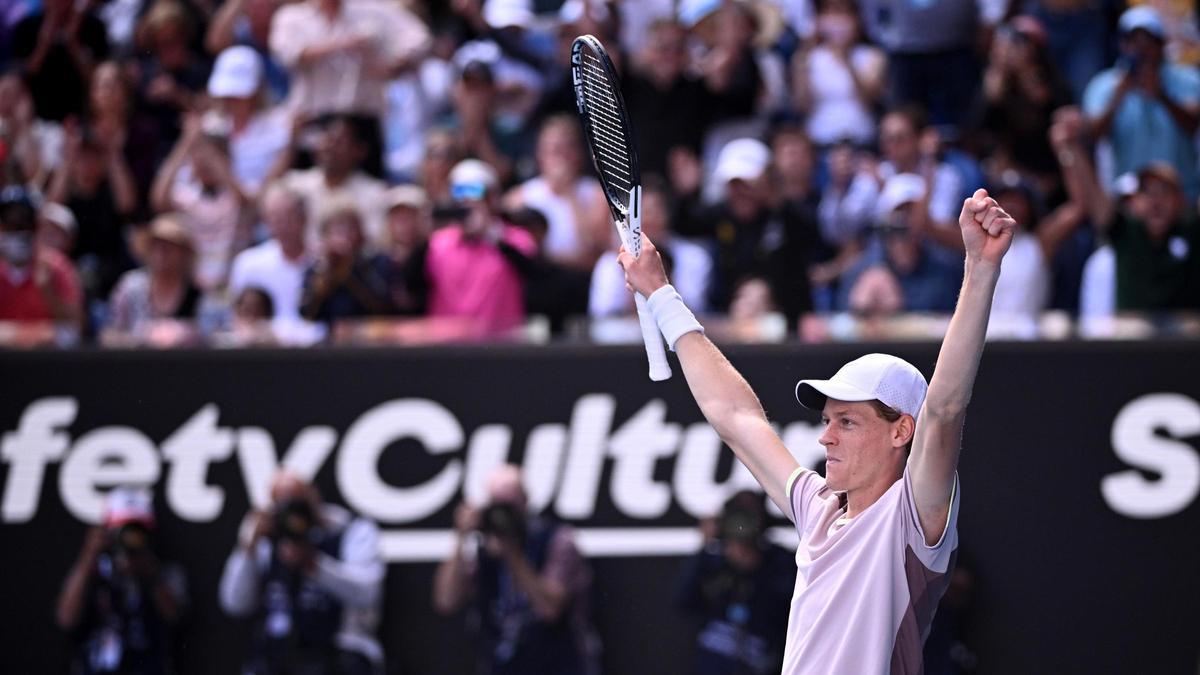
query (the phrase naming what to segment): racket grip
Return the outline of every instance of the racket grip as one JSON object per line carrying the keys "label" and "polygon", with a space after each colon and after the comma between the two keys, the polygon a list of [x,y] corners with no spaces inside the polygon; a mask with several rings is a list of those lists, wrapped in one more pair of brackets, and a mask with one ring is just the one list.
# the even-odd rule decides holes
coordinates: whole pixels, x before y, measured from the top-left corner
{"label": "racket grip", "polygon": [[673,375],[665,351],[664,342],[654,319],[647,307],[645,297],[640,293],[635,293],[635,301],[649,365],[649,376],[652,381],[663,381],[668,379]]}

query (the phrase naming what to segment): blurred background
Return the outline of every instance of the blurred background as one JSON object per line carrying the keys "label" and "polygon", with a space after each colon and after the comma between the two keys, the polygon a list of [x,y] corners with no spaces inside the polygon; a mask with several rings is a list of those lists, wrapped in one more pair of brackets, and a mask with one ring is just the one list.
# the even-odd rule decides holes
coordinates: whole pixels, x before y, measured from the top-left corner
{"label": "blurred background", "polygon": [[1200,519],[1200,162],[1200,27],[1194,2],[1063,0],[10,0],[0,3],[0,599],[0,670],[17,673],[528,673],[777,673],[794,573],[794,532],[700,418],[681,377],[651,385],[608,211],[581,135],[569,73],[570,41],[587,32],[605,43],[619,70],[636,137],[644,187],[643,228],[665,256],[674,286],[756,388],[797,460],[819,470],[818,422],[790,399],[793,384],[869,351],[897,352],[929,375],[962,278],[961,201],[983,186],[1021,223],[1000,279],[964,452],[960,565],[927,644],[927,672],[1198,672]]}

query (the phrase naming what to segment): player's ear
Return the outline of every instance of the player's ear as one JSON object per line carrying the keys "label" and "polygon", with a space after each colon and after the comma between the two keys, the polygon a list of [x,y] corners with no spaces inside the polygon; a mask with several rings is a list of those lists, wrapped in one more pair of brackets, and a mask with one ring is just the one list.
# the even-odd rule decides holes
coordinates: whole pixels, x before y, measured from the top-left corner
{"label": "player's ear", "polygon": [[893,446],[899,448],[904,447],[910,443],[915,433],[915,421],[912,416],[905,414],[900,417],[893,425]]}

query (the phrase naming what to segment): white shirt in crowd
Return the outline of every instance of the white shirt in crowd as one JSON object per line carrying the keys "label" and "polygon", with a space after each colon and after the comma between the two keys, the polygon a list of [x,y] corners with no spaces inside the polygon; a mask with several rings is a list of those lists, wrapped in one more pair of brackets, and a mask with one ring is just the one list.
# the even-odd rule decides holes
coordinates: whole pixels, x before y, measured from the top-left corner
{"label": "white shirt in crowd", "polygon": [[298,260],[287,260],[277,239],[271,239],[263,243],[242,251],[233,260],[229,283],[230,294],[233,299],[247,287],[258,287],[265,291],[270,297],[274,306],[275,318],[290,320],[300,319],[299,309],[302,295],[304,274],[312,259],[307,254]]}
{"label": "white shirt in crowd", "polygon": [[594,178],[584,176],[577,179],[574,189],[574,200],[554,193],[544,178],[539,176],[526,181],[517,188],[521,205],[540,211],[547,219],[548,229],[543,245],[545,254],[552,259],[570,258],[582,252],[583,241],[580,232],[582,226],[579,219],[579,212],[588,213],[595,204],[604,201],[603,194]]}
{"label": "white shirt in crowd", "polygon": [[[1050,274],[1041,244],[1035,236],[1026,232],[1020,232],[1015,237],[1004,259],[993,300],[990,324],[994,323],[998,330],[1010,337],[1030,339],[1037,337],[1037,322],[1049,299],[1050,287]],[[989,334],[996,335],[996,331],[989,330]]]}
{"label": "white shirt in crowd", "polygon": [[880,61],[886,58],[878,49],[858,44],[849,53],[849,66],[835,56],[832,50],[825,46],[818,46],[812,50],[807,61],[808,80],[814,105],[808,117],[807,128],[810,138],[819,145],[828,145],[847,138],[858,144],[868,144],[875,136],[876,125],[871,111],[859,97],[851,68],[861,75],[878,68]]}
{"label": "white shirt in crowd", "polygon": [[387,189],[387,184],[360,171],[351,175],[340,187],[331,187],[326,183],[323,171],[318,166],[304,170],[292,170],[285,174],[282,180],[286,186],[304,197],[307,211],[305,239],[310,249],[314,250],[319,240],[319,230],[320,206],[343,200],[351,201],[359,206],[363,221],[364,236],[371,247],[379,251],[386,247],[384,195]]}
{"label": "white shirt in crowd", "polygon": [[275,108],[257,113],[242,131],[233,135],[230,141],[230,153],[233,172],[245,194],[253,196],[258,194],[280,154],[289,145],[291,122],[285,110],[281,108]]}
{"label": "white shirt in crowd", "polygon": [[293,111],[313,115],[334,112],[352,112],[383,116],[386,106],[385,89],[391,77],[371,67],[362,53],[342,53],[329,56],[303,68],[299,66],[300,55],[308,48],[338,38],[368,37],[372,44],[367,54],[381,63],[387,64],[425,52],[432,40],[424,23],[399,3],[380,0],[343,0],[340,13],[330,22],[314,0],[281,5],[273,20],[269,41],[272,54],[292,75],[288,105]]}
{"label": "white shirt in crowd", "polygon": [[[674,265],[671,276],[672,283],[684,301],[695,313],[702,314],[707,310],[707,293],[713,265],[711,254],[703,247],[690,241],[676,238],[669,241],[666,247]],[[617,253],[608,250],[597,261],[591,278],[588,313],[591,317],[601,317],[625,314],[635,311],[633,296],[625,287],[624,273],[617,261]]]}

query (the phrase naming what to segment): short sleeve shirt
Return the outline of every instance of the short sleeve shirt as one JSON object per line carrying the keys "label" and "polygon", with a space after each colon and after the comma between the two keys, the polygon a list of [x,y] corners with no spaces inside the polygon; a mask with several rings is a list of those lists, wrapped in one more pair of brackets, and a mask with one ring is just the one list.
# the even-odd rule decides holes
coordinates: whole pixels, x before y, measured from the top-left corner
{"label": "short sleeve shirt", "polygon": [[1118,213],[1109,229],[1110,239],[1116,255],[1117,310],[1171,310],[1200,308],[1200,228],[1194,218],[1188,218],[1176,223],[1161,241],[1152,240],[1142,222],[1124,213]]}
{"label": "short sleeve shirt", "polygon": [[913,496],[909,469],[871,507],[849,520],[840,494],[831,490],[819,474],[800,468],[788,481],[787,491],[800,541],[796,556],[798,570],[788,624],[783,673],[790,675],[839,673],[876,674],[920,673],[922,666],[922,649],[939,600],[948,585],[956,554],[959,492],[956,475],[946,528],[933,546],[927,545]]}

